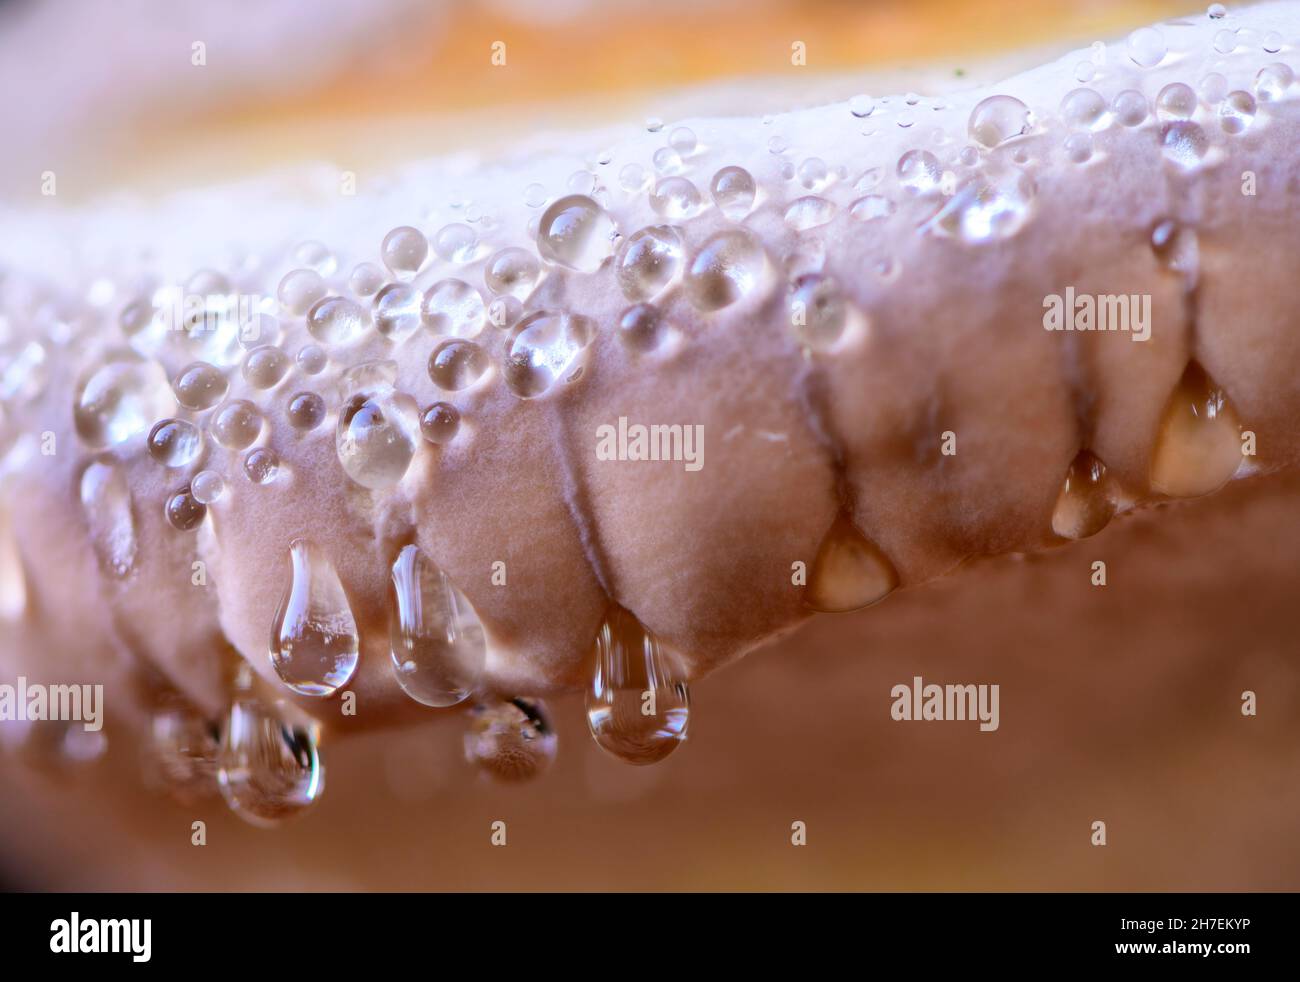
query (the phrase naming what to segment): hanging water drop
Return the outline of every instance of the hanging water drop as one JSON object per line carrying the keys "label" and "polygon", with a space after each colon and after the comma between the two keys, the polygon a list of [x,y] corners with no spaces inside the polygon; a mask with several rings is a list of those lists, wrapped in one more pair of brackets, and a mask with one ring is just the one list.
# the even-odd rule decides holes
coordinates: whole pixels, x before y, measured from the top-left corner
{"label": "hanging water drop", "polygon": [[134,567],[137,549],[137,543],[131,495],[125,474],[120,465],[108,460],[93,462],[83,471],[79,486],[79,491],[91,544],[102,570],[108,575],[119,579],[127,576]]}
{"label": "hanging water drop", "polygon": [[893,566],[880,549],[867,539],[847,515],[842,513],[836,519],[820,544],[810,572],[803,600],[812,609],[823,612],[846,612],[872,604],[884,598],[897,586],[898,578]]}
{"label": "hanging water drop", "polygon": [[345,592],[332,564],[322,551],[304,539],[296,539],[290,546],[291,575],[280,602],[271,631],[270,662],[286,686],[301,695],[330,696],[350,680],[357,666],[359,649],[358,630]]}
{"label": "hanging water drop", "polygon": [[1056,502],[1051,521],[1054,533],[1064,538],[1080,539],[1092,536],[1104,528],[1114,514],[1116,506],[1110,492],[1110,483],[1105,465],[1089,451],[1082,449],[1070,465]]}
{"label": "hanging water drop", "polygon": [[545,705],[541,701],[517,697],[509,700],[495,700],[475,706],[470,715],[470,723],[464,739],[466,760],[480,772],[498,781],[510,783],[525,781],[536,777],[552,766],[558,747],[558,738],[550,721]]}
{"label": "hanging water drop", "polygon": [[445,574],[413,544],[403,547],[392,567],[390,590],[390,651],[394,674],[401,688],[415,701],[431,707],[452,707],[467,698],[478,684],[486,662],[486,643],[483,627],[471,604]]}
{"label": "hanging water drop", "polygon": [[1242,461],[1242,446],[1238,419],[1225,394],[1197,362],[1191,361],[1166,404],[1154,448],[1151,469],[1151,484],[1158,491],[1172,497],[1194,497],[1211,493],[1226,484],[1236,472]]}
{"label": "hanging water drop", "polygon": [[299,814],[319,798],[324,788],[324,765],[319,756],[314,726],[295,725],[280,718],[243,687],[235,694],[222,736],[217,759],[219,788],[228,805],[236,815],[253,825],[271,827]]}
{"label": "hanging water drop", "polygon": [[586,698],[587,721],[593,737],[602,749],[628,763],[642,765],[658,762],[673,752],[686,737],[689,721],[689,693],[682,668],[672,653],[664,649],[656,636],[623,607],[613,604],[608,611],[594,644],[592,675]]}

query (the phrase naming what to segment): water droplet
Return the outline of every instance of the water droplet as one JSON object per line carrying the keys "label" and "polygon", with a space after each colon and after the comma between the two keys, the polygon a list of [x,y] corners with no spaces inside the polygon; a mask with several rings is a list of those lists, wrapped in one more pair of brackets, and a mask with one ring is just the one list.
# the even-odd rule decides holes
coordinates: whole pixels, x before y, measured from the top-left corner
{"label": "water droplet", "polygon": [[427,441],[436,445],[443,445],[452,441],[459,431],[461,416],[455,405],[445,402],[436,402],[423,411],[420,420],[421,433]]}
{"label": "water droplet", "polygon": [[620,288],[628,299],[641,300],[653,297],[666,288],[675,278],[680,270],[683,251],[681,237],[676,229],[667,225],[646,226],[635,232],[624,241],[617,255],[615,268]]}
{"label": "water droplet", "polygon": [[879,601],[895,588],[898,582],[897,575],[891,563],[879,549],[867,539],[846,514],[840,514],[822,540],[812,567],[803,600],[812,609],[823,612],[843,612],[857,609]]}
{"label": "water droplet", "polygon": [[698,190],[692,182],[683,177],[668,177],[659,181],[650,196],[650,206],[659,216],[670,219],[682,219],[694,216],[701,208],[702,200]]}
{"label": "water droplet", "polygon": [[596,272],[611,254],[616,228],[612,220],[601,206],[586,196],[572,195],[557,200],[544,212],[539,226],[538,239],[539,251],[545,260],[586,273]]}
{"label": "water droplet", "polygon": [[471,262],[477,256],[477,235],[471,227],[462,223],[452,223],[440,229],[434,237],[434,248],[438,256],[445,261],[460,264]]}
{"label": "water droplet", "polygon": [[762,246],[749,232],[739,229],[731,229],[715,234],[705,241],[696,254],[686,273],[684,284],[687,297],[696,308],[705,311],[715,310],[731,305],[755,291],[764,275],[766,259]]}
{"label": "water droplet", "polygon": [[775,135],[768,139],[767,147],[770,153],[777,155],[784,153],[788,148],[788,143],[785,138],[779,135]]}
{"label": "water droplet", "polygon": [[218,444],[228,450],[243,450],[256,440],[262,429],[263,419],[256,406],[247,400],[232,400],[221,407],[209,423],[210,432]]}
{"label": "water droplet", "polygon": [[1112,499],[1106,466],[1089,451],[1082,449],[1070,465],[1052,515],[1052,528],[1055,534],[1064,538],[1081,539],[1094,535],[1106,526],[1115,512],[1115,503]]}
{"label": "water droplet", "polygon": [[464,338],[476,337],[483,330],[487,310],[479,291],[467,283],[458,279],[444,279],[432,285],[425,294],[419,308],[419,315],[426,327],[435,334]]}
{"label": "water droplet", "polygon": [[814,157],[810,157],[801,162],[796,171],[799,182],[807,189],[811,191],[819,191],[825,188],[830,182],[830,172],[824,160]]}
{"label": "water droplet", "polygon": [[250,693],[237,691],[225,726],[217,759],[219,788],[230,809],[248,823],[262,827],[272,827],[301,813],[320,797],[324,787],[324,765],[319,756],[315,728],[291,724],[277,717]]}
{"label": "water droplet", "polygon": [[1213,40],[1213,46],[1215,51],[1221,54],[1230,54],[1237,48],[1237,30],[1225,29],[1216,33]]}
{"label": "water droplet", "polygon": [[531,208],[540,208],[545,204],[548,196],[545,187],[538,183],[532,183],[525,188],[524,195],[525,204]]}
{"label": "water droplet", "polygon": [[661,118],[655,117],[650,117],[646,118],[645,127],[648,133],[656,133],[661,131],[664,124]]}
{"label": "water droplet", "polygon": [[1143,27],[1132,32],[1129,36],[1127,44],[1129,59],[1141,68],[1154,68],[1164,59],[1168,49],[1163,34],[1155,27]]}
{"label": "water droplet", "polygon": [[1081,83],[1087,83],[1093,81],[1096,76],[1096,66],[1090,61],[1083,61],[1076,64],[1074,71],[1074,78]]}
{"label": "water droplet", "polygon": [[1209,149],[1209,141],[1201,127],[1193,122],[1184,120],[1165,123],[1161,130],[1161,145],[1166,158],[1183,169],[1193,169],[1198,165]]}
{"label": "water droplet", "polygon": [[1116,119],[1123,125],[1127,127],[1135,127],[1144,122],[1148,115],[1149,111],[1146,99],[1141,93],[1135,90],[1129,89],[1121,92],[1115,97],[1112,108]]}
{"label": "water droplet", "polygon": [[316,375],[323,371],[328,363],[328,357],[323,348],[314,344],[308,344],[299,350],[296,360],[300,369],[307,375]]}
{"label": "water droplet", "polygon": [[169,495],[165,503],[164,512],[170,524],[179,531],[187,532],[195,530],[202,522],[207,512],[206,505],[194,498],[190,484]]}
{"label": "water droplet", "polygon": [[1093,156],[1093,142],[1091,134],[1086,132],[1072,133],[1064,142],[1063,147],[1066,156],[1072,163],[1081,164],[1087,162]]}
{"label": "water droplet", "polygon": [[580,170],[570,175],[566,183],[568,190],[573,193],[578,194],[590,195],[595,191],[597,184],[597,177],[588,170]]}
{"label": "water droplet", "polygon": [[220,499],[225,489],[224,479],[216,471],[207,470],[197,473],[191,483],[191,493],[196,501],[205,505],[209,505]]}
{"label": "water droplet", "polygon": [[533,398],[543,394],[559,381],[574,381],[583,371],[581,355],[596,333],[594,324],[585,317],[549,311],[539,311],[523,319],[508,349],[503,369],[505,381],[513,393],[522,398]]}
{"label": "water droplet", "polygon": [[850,208],[850,215],[858,221],[869,222],[886,218],[893,214],[895,209],[893,203],[886,198],[878,195],[868,195],[854,202]]}
{"label": "water droplet", "polygon": [[460,703],[471,694],[483,674],[486,658],[486,644],[482,624],[469,601],[442,571],[413,544],[404,547],[392,567],[390,598],[390,650],[394,674],[401,688],[415,701],[431,707],[448,707]]}
{"label": "water droplet", "polygon": [[251,350],[243,363],[242,374],[249,385],[257,389],[270,389],[279,383],[288,372],[290,365],[289,357],[279,348],[271,345],[264,345]]}
{"label": "water droplet", "polygon": [[311,269],[298,269],[285,274],[278,287],[277,294],[282,307],[291,314],[298,315],[304,314],[326,294],[327,290],[326,284],[319,273]]}
{"label": "water droplet", "polygon": [[647,177],[645,169],[639,164],[633,163],[628,163],[619,171],[619,183],[624,190],[630,193],[636,193],[643,189],[646,183]]}
{"label": "water droplet", "polygon": [[485,285],[494,293],[514,296],[524,301],[534,288],[540,274],[540,265],[536,257],[529,251],[516,247],[509,247],[496,252],[488,261],[484,270]]}
{"label": "water droplet", "polygon": [[625,309],[620,316],[618,324],[618,335],[622,343],[631,350],[645,353],[657,349],[664,341],[668,333],[668,329],[660,310],[651,303],[638,303]]}
{"label": "water droplet", "polygon": [[710,187],[711,195],[716,206],[723,215],[733,221],[739,221],[748,215],[753,206],[756,195],[756,184],[749,172],[739,166],[729,166],[721,169],[714,175]]}
{"label": "water droplet", "polygon": [[353,270],[349,279],[349,288],[359,297],[371,297],[383,286],[386,279],[384,272],[379,266],[373,263],[364,262],[357,265]]}
{"label": "water droplet", "polygon": [[973,110],[968,125],[968,132],[974,142],[986,148],[993,148],[1010,139],[1028,132],[1032,125],[1032,118],[1028,107],[1018,99],[1005,95],[995,95],[982,100]]}
{"label": "water droplet", "polygon": [[413,229],[408,225],[402,225],[383,237],[383,244],[380,248],[380,254],[384,264],[397,277],[407,281],[416,274],[424,264],[424,260],[429,258],[429,241],[419,229]]}
{"label": "water droplet", "polygon": [[125,474],[119,465],[110,461],[94,461],[83,471],[79,488],[80,499],[85,513],[90,541],[101,568],[108,575],[119,579],[127,576],[133,569],[137,551],[137,543],[130,491]]}
{"label": "water droplet", "polygon": [[652,160],[655,171],[661,174],[668,175],[679,173],[683,168],[683,162],[677,151],[670,147],[664,147],[655,151]]}
{"label": "water droplet", "polygon": [[484,375],[490,366],[489,358],[480,346],[472,341],[460,339],[445,340],[435,347],[428,360],[428,373],[432,381],[442,390],[459,391],[472,385]]}
{"label": "water droplet", "polygon": [[115,352],[99,367],[83,376],[77,387],[74,405],[74,422],[78,437],[90,448],[104,448],[119,445],[143,433],[157,420],[167,415],[172,408],[166,377],[160,366],[128,352]]}
{"label": "water droplet", "polygon": [[695,133],[687,127],[682,126],[673,129],[669,136],[669,145],[682,156],[689,156],[697,150],[697,138]]}
{"label": "water droplet", "polygon": [[1257,98],[1262,102],[1276,101],[1284,98],[1287,90],[1295,78],[1294,72],[1288,65],[1281,63],[1276,63],[1266,66],[1258,72],[1254,85]]}
{"label": "water droplet", "polygon": [[1211,493],[1226,484],[1236,472],[1242,460],[1239,422],[1225,394],[1196,361],[1189,365],[1166,404],[1154,449],[1151,468],[1151,485],[1158,491],[1172,497],[1193,497]]}
{"label": "water droplet", "polygon": [[518,782],[534,778],[548,769],[554,761],[558,746],[558,738],[550,721],[544,704],[539,700],[517,698],[509,700],[494,700],[474,707],[464,741],[466,760],[481,773],[501,782]]}
{"label": "water droplet", "polygon": [[849,100],[849,107],[852,115],[858,118],[865,118],[871,115],[875,108],[873,100],[868,96],[864,94],[860,94],[853,97]]}
{"label": "water droplet", "polygon": [[188,410],[204,411],[217,404],[226,395],[228,383],[223,372],[214,366],[203,362],[194,362],[182,369],[172,384],[172,389],[177,403]]}
{"label": "water droplet", "polygon": [[0,618],[12,622],[22,617],[27,608],[27,580],[20,548],[14,532],[12,514],[0,503]]}
{"label": "water droplet", "polygon": [[628,763],[642,765],[655,763],[667,757],[686,739],[689,720],[689,693],[683,670],[672,653],[664,650],[657,637],[624,608],[612,604],[595,640],[592,676],[586,699],[587,721],[593,737],[602,749]]}
{"label": "water droplet", "polygon": [[1061,115],[1067,126],[1077,129],[1100,130],[1109,125],[1110,118],[1106,101],[1096,90],[1084,87],[1076,89],[1068,93],[1063,99],[1060,107]]}
{"label": "water droplet", "polygon": [[[369,318],[364,308],[354,300],[338,296],[332,296],[320,300],[311,307],[307,319],[307,327],[312,336],[324,344],[337,345],[347,344],[361,337],[369,323]],[[395,284],[385,289],[399,289],[403,284]]]}
{"label": "water droplet", "polygon": [[1284,45],[1284,40],[1282,35],[1276,31],[1269,31],[1264,37],[1261,43],[1263,50],[1268,53],[1274,54],[1280,51]]}
{"label": "water droplet", "polygon": [[1166,121],[1192,118],[1198,106],[1197,95],[1189,85],[1181,82],[1176,82],[1165,86],[1160,91],[1156,100],[1156,114],[1158,119]]}
{"label": "water droplet", "polygon": [[1012,171],[999,174],[973,175],[960,185],[956,192],[925,227],[972,242],[981,242],[1013,236],[1029,218],[1037,188],[1028,174]]}
{"label": "water droplet", "polygon": [[[421,322],[420,310],[422,299],[420,291],[410,283],[393,283],[384,287],[376,294],[372,304],[375,325],[380,334],[395,342],[405,339],[419,327]],[[354,305],[347,318],[350,329],[359,331],[365,325],[365,313],[359,305]],[[313,330],[315,334],[323,340],[327,339]]]}
{"label": "water droplet", "polygon": [[848,320],[848,308],[839,288],[833,279],[815,273],[801,276],[793,282],[789,295],[789,321],[792,333],[800,344],[812,350],[824,350],[833,346],[842,336]]}
{"label": "water droplet", "polygon": [[831,202],[814,194],[797,199],[789,204],[784,214],[785,223],[796,231],[804,231],[828,223],[834,215],[837,207]]}
{"label": "water droplet", "polygon": [[897,173],[900,185],[913,194],[925,193],[938,189],[942,176],[942,168],[937,158],[933,153],[923,150],[910,150],[902,155],[897,164]]}
{"label": "water droplet", "polygon": [[1220,3],[1212,3],[1207,9],[1207,14],[1210,19],[1221,19],[1227,15],[1226,7]]}
{"label": "water droplet", "polygon": [[373,490],[382,490],[397,484],[404,476],[417,447],[419,428],[418,408],[411,397],[384,387],[372,394],[358,393],[351,396],[340,410],[336,430],[336,452],[345,471],[354,482]]}
{"label": "water droplet", "polygon": [[1256,101],[1252,95],[1244,91],[1229,92],[1219,107],[1219,118],[1222,129],[1230,135],[1237,135],[1245,131],[1253,123],[1257,110]]}
{"label": "water droplet", "polygon": [[305,431],[312,430],[323,421],[326,411],[324,400],[318,394],[311,392],[298,392],[289,401],[286,414],[290,425],[298,430]]}
{"label": "water droplet", "polygon": [[295,539],[290,548],[291,575],[280,602],[271,631],[270,656],[272,666],[286,686],[302,695],[329,696],[350,680],[357,666],[359,649],[359,634],[347,597],[335,569],[323,551],[305,539]]}
{"label": "water droplet", "polygon": [[268,448],[256,448],[246,454],[243,461],[243,468],[248,479],[255,484],[264,485],[274,481],[279,471],[280,463],[278,456]]}
{"label": "water droplet", "polygon": [[194,462],[203,450],[203,437],[201,431],[190,422],[172,418],[168,418],[160,421],[154,425],[147,439],[148,450],[152,458],[165,466],[175,468],[184,467]]}

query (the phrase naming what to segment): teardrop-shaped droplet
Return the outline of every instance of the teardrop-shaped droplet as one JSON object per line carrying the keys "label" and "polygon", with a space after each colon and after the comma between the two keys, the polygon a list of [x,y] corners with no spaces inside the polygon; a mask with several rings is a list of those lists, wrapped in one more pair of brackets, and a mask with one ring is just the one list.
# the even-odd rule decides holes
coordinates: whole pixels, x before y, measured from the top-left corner
{"label": "teardrop-shaped droplet", "polygon": [[336,452],[342,466],[350,478],[360,485],[376,491],[395,486],[405,474],[418,446],[419,434],[419,408],[410,396],[390,389],[385,389],[370,394],[359,393],[350,397],[340,409],[336,430]]}
{"label": "teardrop-shaped droplet", "polygon": [[508,700],[494,700],[475,706],[470,715],[470,723],[464,739],[465,759],[480,772],[497,781],[514,783],[531,779],[546,771],[554,761],[558,747],[558,739],[543,701],[518,697]]}
{"label": "teardrop-shaped droplet", "polygon": [[650,764],[666,758],[686,738],[689,719],[689,693],[682,669],[672,653],[664,650],[657,638],[626,609],[612,604],[595,641],[593,672],[586,699],[587,718],[591,732],[599,747],[631,764]]}
{"label": "teardrop-shaped droplet", "polygon": [[297,539],[290,548],[291,576],[277,610],[270,641],[271,662],[282,681],[295,692],[305,695],[328,696],[347,683],[356,669],[359,649],[358,629],[345,592],[332,564],[322,551],[305,540]]}
{"label": "teardrop-shaped droplet", "polygon": [[130,490],[124,473],[119,465],[110,461],[97,461],[91,463],[83,472],[80,483],[80,496],[92,545],[102,570],[108,575],[119,578],[127,576],[133,570],[137,549],[137,543]]}
{"label": "teardrop-shaped droplet", "polygon": [[854,610],[879,601],[894,589],[898,581],[893,565],[880,549],[867,539],[846,514],[840,513],[820,544],[810,574],[803,601],[812,609],[823,612],[842,612]]}
{"label": "teardrop-shaped droplet", "polygon": [[299,814],[320,797],[324,787],[324,765],[320,758],[314,728],[292,724],[281,719],[248,692],[239,692],[233,701],[218,753],[218,781],[222,795],[233,812],[252,825],[272,827]]}
{"label": "teardrop-shaped droplet", "polygon": [[1110,483],[1105,465],[1088,450],[1081,450],[1070,465],[1052,516],[1052,529],[1059,536],[1071,539],[1082,539],[1095,534],[1105,527],[1115,512],[1115,503],[1110,493]]}
{"label": "teardrop-shaped droplet", "polygon": [[442,571],[414,545],[404,546],[392,568],[390,599],[391,656],[395,677],[404,691],[417,702],[434,707],[454,706],[468,697],[481,679],[486,659],[486,644],[482,624],[469,601]]}
{"label": "teardrop-shaped droplet", "polygon": [[1223,390],[1214,382],[1196,361],[1190,364],[1166,404],[1153,452],[1150,483],[1159,492],[1174,497],[1194,497],[1214,492],[1234,476],[1243,459],[1239,422]]}

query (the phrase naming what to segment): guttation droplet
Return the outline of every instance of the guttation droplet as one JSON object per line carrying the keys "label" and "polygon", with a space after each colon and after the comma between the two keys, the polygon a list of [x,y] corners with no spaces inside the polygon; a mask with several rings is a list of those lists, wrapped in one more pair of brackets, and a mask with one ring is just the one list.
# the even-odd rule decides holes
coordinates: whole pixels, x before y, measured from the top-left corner
{"label": "guttation droplet", "polygon": [[1110,492],[1110,483],[1105,465],[1088,450],[1081,450],[1070,465],[1052,516],[1052,529],[1056,535],[1070,539],[1081,539],[1094,535],[1107,525],[1117,508]]}
{"label": "guttation droplet", "polygon": [[344,470],[353,481],[372,490],[381,490],[396,485],[405,474],[418,446],[419,428],[418,406],[410,396],[387,387],[370,394],[358,393],[350,397],[340,410],[336,430],[336,453]]}
{"label": "guttation droplet", "polygon": [[85,513],[92,546],[101,568],[107,575],[118,578],[126,577],[134,567],[137,550],[137,542],[131,497],[125,474],[120,465],[110,461],[94,461],[83,472],[80,483],[80,498]]}
{"label": "guttation droplet", "polygon": [[166,377],[161,367],[130,352],[122,351],[110,355],[102,365],[85,376],[78,385],[74,405],[74,422],[78,437],[89,447],[98,449],[116,446],[144,432],[157,420],[167,415],[173,409]]}
{"label": "guttation droplet", "polygon": [[848,309],[840,289],[833,279],[816,273],[809,273],[798,278],[792,283],[789,298],[791,331],[800,344],[811,350],[818,351],[830,348],[841,338],[848,321]]}
{"label": "guttation droplet", "polygon": [[272,827],[301,813],[321,796],[324,786],[324,764],[319,755],[314,727],[294,724],[279,718],[250,692],[237,690],[224,728],[217,759],[219,788],[226,802],[234,813],[251,824],[262,827]]}
{"label": "guttation droplet", "polygon": [[705,311],[717,310],[730,305],[751,294],[757,289],[766,268],[766,257],[762,247],[752,234],[742,229],[732,229],[716,233],[703,243],[687,270],[684,281],[685,291],[690,302],[698,309]]}
{"label": "guttation droplet", "polygon": [[486,644],[483,626],[469,601],[437,565],[414,544],[403,547],[392,567],[390,589],[390,650],[394,674],[401,688],[414,700],[430,707],[449,707],[464,701],[480,683],[486,660]]}
{"label": "guttation droplet", "polygon": [[616,228],[611,218],[597,202],[583,195],[571,195],[559,199],[550,205],[542,215],[538,232],[538,247],[542,257],[554,263],[586,273],[595,272],[612,255]]}
{"label": "guttation droplet", "polygon": [[626,609],[616,604],[610,608],[594,643],[592,678],[586,696],[587,719],[592,736],[602,749],[629,763],[643,765],[663,760],[686,738],[689,721],[689,693],[682,669],[673,653],[664,649],[657,637]]}
{"label": "guttation droplet", "polygon": [[166,500],[164,510],[168,521],[177,531],[188,532],[197,529],[207,514],[207,507],[194,496],[191,486],[187,484],[170,495]]}
{"label": "guttation droplet", "polygon": [[193,424],[184,420],[169,418],[155,424],[147,439],[148,450],[152,458],[165,466],[175,468],[187,466],[197,459],[203,448],[203,433]]}
{"label": "guttation droplet", "polygon": [[894,589],[898,581],[897,574],[887,557],[860,531],[847,514],[840,513],[820,544],[810,572],[803,600],[812,609],[823,612],[847,612],[880,601]]}
{"label": "guttation droplet", "polygon": [[754,204],[756,196],[756,183],[748,171],[738,166],[729,166],[721,169],[714,175],[710,188],[712,198],[719,211],[727,218],[736,222],[748,215]]}
{"label": "guttation droplet", "polygon": [[1158,491],[1169,496],[1183,498],[1204,495],[1219,489],[1233,477],[1242,461],[1242,447],[1239,421],[1224,392],[1196,361],[1191,361],[1165,406],[1153,453],[1150,484]]}
{"label": "guttation droplet", "polygon": [[474,707],[464,741],[466,759],[480,772],[497,781],[512,783],[532,779],[547,770],[553,762],[558,748],[558,738],[542,701],[517,697],[513,699],[487,702]]}
{"label": "guttation droplet", "polygon": [[444,341],[437,345],[431,354],[427,366],[430,379],[441,389],[449,391],[458,391],[469,387],[479,380],[490,368],[490,360],[486,352],[475,342],[456,338]]}
{"label": "guttation droplet", "polygon": [[305,539],[297,539],[290,546],[291,573],[273,623],[270,644],[271,663],[284,684],[301,695],[328,696],[347,683],[356,669],[359,651],[358,629],[346,595],[334,567],[324,552]]}
{"label": "guttation droplet", "polygon": [[147,748],[150,778],[181,804],[192,804],[218,792],[218,760],[220,741],[220,728],[178,697],[169,697],[152,713]]}
{"label": "guttation droplet", "polygon": [[558,381],[575,381],[583,370],[581,354],[595,335],[594,323],[583,316],[550,311],[539,311],[524,319],[509,346],[503,368],[504,379],[513,393],[522,398],[533,398],[544,394]]}
{"label": "guttation droplet", "polygon": [[664,290],[675,278],[680,270],[683,251],[681,236],[675,227],[667,225],[654,225],[642,228],[630,235],[619,250],[615,265],[618,282],[625,296],[630,300],[648,300]]}
{"label": "guttation droplet", "polygon": [[1031,128],[1032,120],[1028,107],[1019,99],[1006,95],[995,95],[985,99],[975,106],[968,123],[968,132],[973,141],[987,148],[993,148],[1008,140],[1026,133]]}

